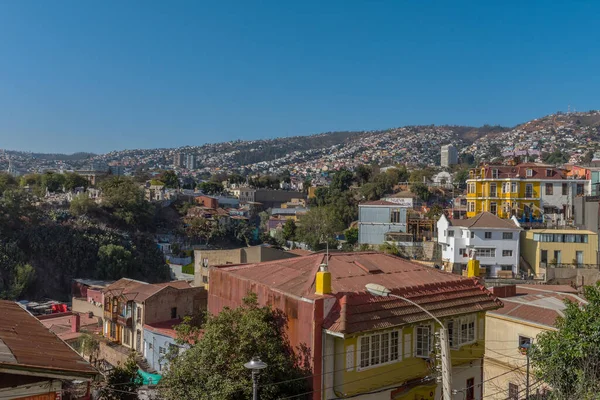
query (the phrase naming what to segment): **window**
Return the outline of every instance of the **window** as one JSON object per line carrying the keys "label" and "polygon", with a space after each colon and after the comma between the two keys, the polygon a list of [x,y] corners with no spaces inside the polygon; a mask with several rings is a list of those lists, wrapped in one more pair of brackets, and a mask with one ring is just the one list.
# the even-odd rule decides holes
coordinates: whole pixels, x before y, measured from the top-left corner
{"label": "window", "polygon": [[518,338],[519,343],[518,348],[520,349],[525,347],[528,348],[532,343],[532,339],[529,337],[519,335]]}
{"label": "window", "polygon": [[476,319],[477,319],[476,314],[464,317],[455,319],[447,322],[447,327],[449,346],[453,348],[458,348],[463,345],[474,343],[476,339],[475,329]]}
{"label": "window", "polygon": [[507,240],[512,240],[513,238],[513,232],[503,232],[502,239]]}
{"label": "window", "polygon": [[562,183],[562,195],[568,195],[568,184],[566,183]]}
{"label": "window", "polygon": [[393,209],[391,210],[390,221],[392,223],[402,223],[406,222],[403,214],[404,214],[401,209]]}
{"label": "window", "polygon": [[584,193],[584,185],[582,184],[577,184],[576,194],[579,195],[583,195]]}
{"label": "window", "polygon": [[420,357],[429,358],[431,351],[432,351],[431,346],[431,326],[417,326],[416,329],[416,346],[415,353],[416,357]]}
{"label": "window", "polygon": [[531,184],[526,184],[525,198],[533,198],[533,185]]}
{"label": "window", "polygon": [[526,177],[532,177],[533,175],[533,170],[531,169],[527,169],[526,172]]}
{"label": "window", "polygon": [[152,343],[148,343],[148,345],[149,349],[153,349],[153,344]]}
{"label": "window", "polygon": [[560,264],[562,263],[561,252],[560,250],[555,250],[554,253],[554,257],[555,263]]}
{"label": "window", "polygon": [[485,232],[484,235],[485,239],[491,239],[492,237],[492,232]]}
{"label": "window", "polygon": [[475,400],[475,382],[474,378],[468,378],[466,382],[466,400]]}
{"label": "window", "polygon": [[505,194],[510,192],[510,183],[508,182],[504,182],[502,185],[502,192],[505,193]]}
{"label": "window", "polygon": [[208,283],[208,276],[204,275],[203,274],[202,279],[203,283]]}
{"label": "window", "polygon": [[519,400],[519,386],[513,383],[509,383],[508,394],[508,399],[506,400]]}
{"label": "window", "polygon": [[511,183],[511,192],[513,193],[517,193],[518,191],[518,186],[516,182],[512,182],[514,183]]}
{"label": "window", "polygon": [[512,257],[513,253],[513,251],[511,250],[503,250],[502,252],[502,256],[505,257]]}
{"label": "window", "polygon": [[166,354],[166,350],[165,347],[160,347],[159,345],[159,354],[163,355]]}
{"label": "window", "polygon": [[130,345],[131,341],[131,332],[129,329],[125,328],[123,330],[123,343],[127,345]]}
{"label": "window", "polygon": [[475,193],[476,191],[476,187],[475,183],[469,183],[467,189],[468,189],[468,193]]}
{"label": "window", "polygon": [[492,169],[492,179],[498,179],[499,174],[498,173],[498,169]]}
{"label": "window", "polygon": [[546,177],[551,177],[552,175],[552,170],[550,169],[546,169]]}
{"label": "window", "polygon": [[490,192],[489,196],[492,197],[497,197],[497,184],[495,183],[491,183],[490,186]]}
{"label": "window", "polygon": [[137,307],[136,309],[137,311],[137,317],[136,319],[137,323],[141,323],[142,319],[142,309],[141,307]]}
{"label": "window", "polygon": [[476,256],[479,257],[495,257],[496,253],[495,250],[497,249],[493,248],[477,248],[476,251]]}
{"label": "window", "polygon": [[581,265],[584,263],[584,255],[583,251],[576,251],[576,265],[580,266]]}
{"label": "window", "polygon": [[475,212],[475,202],[470,201],[469,203],[468,201],[468,211],[471,212]]}
{"label": "window", "polygon": [[400,352],[399,331],[394,331],[390,332],[385,332],[361,337],[359,343],[360,347],[359,354],[360,360],[359,362],[360,368],[364,368],[395,362],[401,359]]}
{"label": "window", "polygon": [[178,308],[174,307],[172,308],[171,309],[171,319],[173,319],[177,318],[177,309]]}
{"label": "window", "polygon": [[497,214],[497,204],[496,202],[492,202],[490,205],[490,212],[495,215]]}
{"label": "window", "polygon": [[553,184],[551,183],[546,183],[545,186],[545,194],[548,195],[553,195]]}
{"label": "window", "polygon": [[513,266],[511,265],[501,265],[501,270],[504,271],[511,271],[513,270]]}
{"label": "window", "polygon": [[541,262],[543,263],[547,263],[548,261],[548,251],[546,250],[541,250]]}
{"label": "window", "polygon": [[462,257],[466,257],[467,255],[466,248],[461,248],[459,249],[459,253]]}
{"label": "window", "polygon": [[474,233],[472,230],[470,233],[470,237],[471,239],[474,238]]}
{"label": "window", "polygon": [[454,237],[454,231],[452,230],[448,230],[447,232],[447,236],[450,237]]}

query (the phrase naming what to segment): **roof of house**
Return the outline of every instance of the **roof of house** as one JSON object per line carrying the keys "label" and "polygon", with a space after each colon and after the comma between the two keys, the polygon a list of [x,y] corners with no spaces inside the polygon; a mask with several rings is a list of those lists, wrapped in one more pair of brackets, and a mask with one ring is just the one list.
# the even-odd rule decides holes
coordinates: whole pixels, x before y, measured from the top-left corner
{"label": "roof of house", "polygon": [[90,364],[47,328],[36,318],[16,303],[10,301],[0,300],[0,367],[9,369],[16,368],[27,368],[40,373],[55,374],[69,376],[76,376],[84,378],[92,378],[99,373]]}
{"label": "roof of house", "polygon": [[115,296],[122,296],[129,300],[144,301],[166,287],[171,287],[177,289],[185,289],[193,287],[186,281],[182,280],[152,284],[127,278],[123,278],[106,287],[103,292]]}
{"label": "roof of house", "polygon": [[[536,324],[543,325],[549,328],[553,328],[558,317],[565,317],[563,312],[566,308],[565,299],[580,304],[587,304],[586,300],[574,294],[554,291],[550,288],[553,286],[565,286],[563,285],[536,285],[542,288],[534,288],[535,285],[516,285],[516,295],[509,297],[502,297],[504,307],[490,312],[491,315],[498,315]],[[565,289],[561,287],[558,289]]]}
{"label": "roof of house", "polygon": [[74,279],[73,281],[80,284],[91,287],[96,288],[103,288],[115,282],[113,281],[98,280],[88,279]]}
{"label": "roof of house", "polygon": [[371,283],[386,285],[394,294],[406,297],[426,308],[438,317],[443,317],[495,309],[501,307],[501,303],[483,286],[475,280],[444,272],[391,255],[375,252],[354,252],[350,253],[317,253],[302,257],[252,264],[225,266],[219,269],[239,278],[268,285],[271,289],[291,295],[311,299],[322,297],[315,293],[315,278],[321,264],[326,263],[331,274],[332,294],[337,300],[323,326],[328,330],[347,334],[356,332],[381,329],[429,319],[429,317],[419,309],[402,300],[391,298],[376,298],[366,292],[365,285]]}
{"label": "roof of house", "polygon": [[[484,169],[484,178],[491,179],[493,170],[497,170],[498,174],[496,179],[517,178],[535,179],[542,180],[562,180],[567,179],[567,170],[544,164],[532,163],[524,163],[513,166],[499,165],[485,165],[485,166],[472,169],[478,173],[482,169]],[[531,176],[527,175],[527,170],[531,170]],[[549,177],[546,171],[551,170]]]}
{"label": "roof of house", "polygon": [[[84,332],[72,332],[71,328],[72,320],[74,317],[74,312],[68,312],[64,313],[57,313],[37,316],[44,326],[64,341],[68,341],[73,340],[81,336]],[[79,313],[80,321],[79,327],[87,332],[96,333],[101,333],[102,329],[99,323],[99,318],[92,315],[91,317],[86,313]]]}
{"label": "roof of house", "polygon": [[369,201],[360,203],[359,206],[399,206],[397,205],[399,204],[388,201],[382,200],[377,200],[373,201]]}
{"label": "roof of house", "polygon": [[483,212],[473,217],[466,219],[449,219],[449,225],[454,226],[468,228],[479,228],[516,229],[522,229],[516,225],[509,219],[503,219],[489,212]]}
{"label": "roof of house", "polygon": [[148,324],[144,324],[144,328],[153,332],[159,334],[173,338],[177,338],[177,333],[174,328],[175,326],[181,324],[182,320],[178,318],[177,319],[173,319],[165,321],[157,322]]}
{"label": "roof of house", "polygon": [[594,232],[589,230],[583,230],[572,228],[574,229],[549,229],[544,228],[540,229],[531,229],[527,232],[545,234],[545,233],[552,234],[579,234],[596,235],[598,234]]}
{"label": "roof of house", "polygon": [[288,253],[294,254],[300,256],[304,256],[309,255],[314,253],[312,251],[298,248],[294,249],[292,249],[285,251]]}

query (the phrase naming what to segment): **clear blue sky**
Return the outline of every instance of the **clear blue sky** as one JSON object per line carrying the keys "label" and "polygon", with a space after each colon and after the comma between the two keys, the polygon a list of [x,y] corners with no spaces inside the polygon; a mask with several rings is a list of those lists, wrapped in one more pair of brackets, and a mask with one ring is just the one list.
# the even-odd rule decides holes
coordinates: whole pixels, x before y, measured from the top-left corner
{"label": "clear blue sky", "polygon": [[484,1],[277,1],[41,1],[0,1],[0,148],[49,152],[104,151],[129,148],[175,147],[236,139],[266,138],[337,130],[374,129],[411,124],[515,124],[570,107],[582,110],[600,108],[599,2],[557,1],[498,2]]}

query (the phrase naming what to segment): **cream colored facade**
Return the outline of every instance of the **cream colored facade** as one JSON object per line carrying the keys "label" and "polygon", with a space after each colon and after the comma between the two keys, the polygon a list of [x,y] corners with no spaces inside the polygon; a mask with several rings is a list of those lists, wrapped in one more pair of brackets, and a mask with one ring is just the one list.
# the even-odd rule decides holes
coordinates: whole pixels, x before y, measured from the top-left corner
{"label": "cream colored facade", "polygon": [[594,232],[585,230],[567,229],[533,229],[521,232],[521,255],[537,275],[545,275],[547,267],[554,265],[559,267],[588,268],[592,267],[597,269],[598,265],[598,235]]}
{"label": "cream colored facade", "polygon": [[[542,332],[555,329],[555,328],[488,312],[486,316],[486,336],[485,340],[486,348],[484,362],[484,398],[492,400],[506,400],[509,396],[509,392],[512,384],[512,391],[516,389],[519,393],[519,398],[525,399],[526,371],[526,356],[519,351],[519,338],[531,338],[535,343],[535,338]],[[535,382],[532,377],[530,383]]]}

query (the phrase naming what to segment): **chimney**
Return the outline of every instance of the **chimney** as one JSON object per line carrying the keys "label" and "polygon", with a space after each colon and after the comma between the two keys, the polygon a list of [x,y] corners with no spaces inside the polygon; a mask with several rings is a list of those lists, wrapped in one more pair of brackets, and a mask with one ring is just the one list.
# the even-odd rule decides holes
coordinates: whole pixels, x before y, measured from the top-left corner
{"label": "chimney", "polygon": [[71,320],[71,332],[75,333],[80,331],[80,315],[78,314],[73,314]]}
{"label": "chimney", "polygon": [[479,260],[476,259],[476,254],[475,249],[470,249],[470,258],[467,264],[467,276],[470,278],[479,278],[480,276],[480,264]]}
{"label": "chimney", "polygon": [[331,274],[328,270],[328,265],[324,263],[320,265],[319,270],[316,275],[316,294],[320,295],[329,294],[331,293]]}

